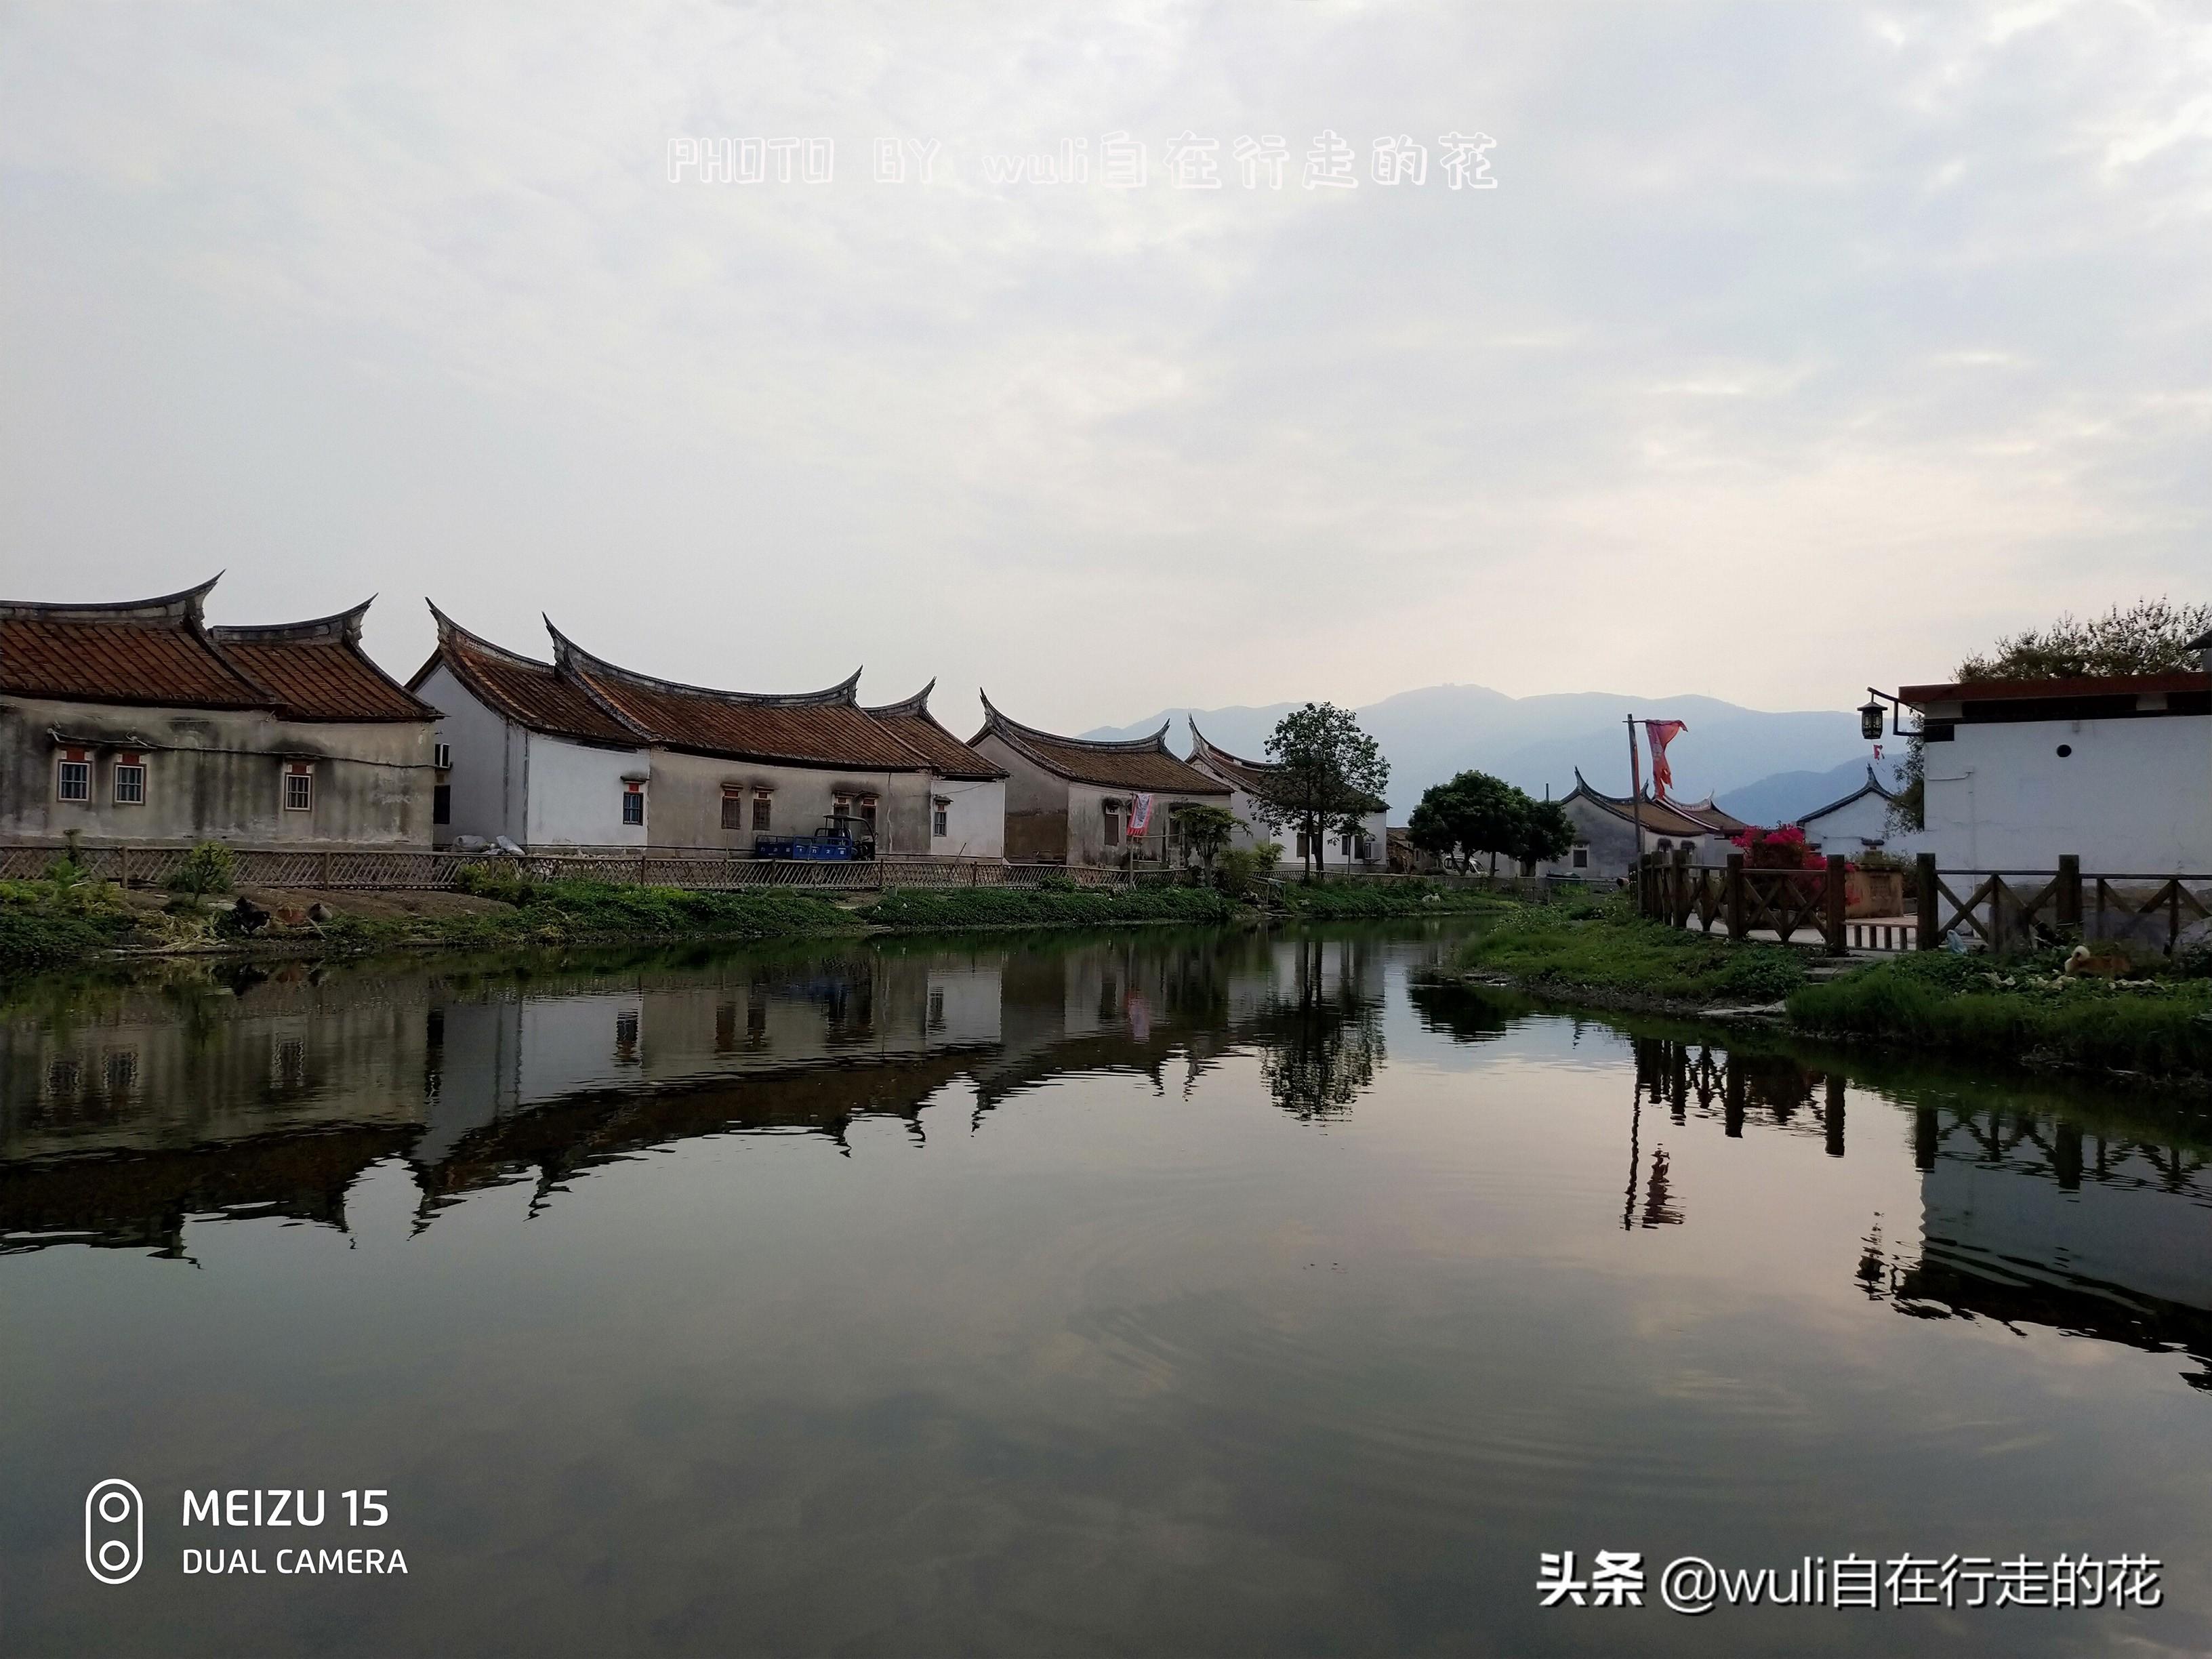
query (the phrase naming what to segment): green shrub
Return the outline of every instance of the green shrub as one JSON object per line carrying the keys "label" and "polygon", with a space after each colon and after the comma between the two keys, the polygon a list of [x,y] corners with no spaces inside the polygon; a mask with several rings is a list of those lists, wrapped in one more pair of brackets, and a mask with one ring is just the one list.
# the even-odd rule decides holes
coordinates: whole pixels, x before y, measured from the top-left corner
{"label": "green shrub", "polygon": [[1346,881],[1300,884],[1288,890],[1287,897],[1291,908],[1302,918],[1310,920],[1383,919],[1450,914],[1501,914],[1520,908],[1514,902],[1474,890],[1424,881],[1392,882]]}
{"label": "green shrub", "polygon": [[233,892],[235,884],[235,861],[228,847],[210,840],[195,845],[164,884],[170,891],[200,896]]}
{"label": "green shrub", "polygon": [[1778,945],[1738,943],[1635,918],[1613,902],[1598,902],[1524,908],[1469,938],[1460,949],[1461,965],[1504,971],[1533,986],[1632,994],[1678,1001],[1776,1000],[1805,982],[1803,954]]}
{"label": "green shrub", "polygon": [[0,909],[0,975],[12,975],[67,966],[88,958],[115,943],[125,919],[118,915],[100,918],[10,906]]}
{"label": "green shrub", "polygon": [[1224,922],[1232,917],[1235,907],[1227,896],[1213,890],[1167,885],[1147,885],[1125,890],[1077,889],[1071,883],[1065,888],[896,889],[857,913],[862,920],[880,927],[939,929],[986,927],[1106,926],[1139,921]]}
{"label": "green shrub", "polygon": [[2032,1056],[2072,1064],[2172,1076],[2212,1074],[2212,983],[2179,978],[2119,983],[2092,978],[2068,979],[2055,970],[2063,953],[2054,951],[1994,965],[1986,958],[1929,951],[1875,964],[1825,984],[1804,987],[1788,1000],[1791,1022],[1810,1033],[1869,1037],[2005,1060]]}
{"label": "green shrub", "polygon": [[1214,863],[1214,877],[1219,890],[1235,898],[1259,896],[1267,883],[1273,878],[1281,852],[1280,845],[1271,842],[1257,843],[1248,848],[1232,848],[1219,854]]}

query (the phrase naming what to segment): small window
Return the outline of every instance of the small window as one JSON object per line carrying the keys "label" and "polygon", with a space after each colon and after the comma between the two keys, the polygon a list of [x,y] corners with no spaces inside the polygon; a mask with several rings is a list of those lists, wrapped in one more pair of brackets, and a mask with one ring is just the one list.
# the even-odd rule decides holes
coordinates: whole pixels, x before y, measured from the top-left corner
{"label": "small window", "polygon": [[440,770],[449,770],[452,765],[452,752],[450,745],[442,742],[434,743],[434,767]]}
{"label": "small window", "polygon": [[859,815],[862,823],[872,832],[875,830],[877,823],[878,799],[873,796],[863,796],[859,800]]}
{"label": "small window", "polygon": [[1302,830],[1297,833],[1296,854],[1302,859],[1311,855],[1312,848],[1312,838],[1309,832]]}
{"label": "small window", "polygon": [[305,767],[295,767],[286,773],[284,779],[283,809],[287,811],[310,811],[313,805],[313,772]]}
{"label": "small window", "polygon": [[448,825],[451,822],[451,786],[447,784],[435,784],[433,792],[433,823],[438,825]]}
{"label": "small window", "polygon": [[58,763],[57,789],[59,800],[69,802],[88,802],[90,798],[91,767],[89,761],[80,758],[64,758]]}
{"label": "small window", "polygon": [[738,793],[726,791],[721,797],[720,827],[726,830],[741,830],[744,827],[744,796]]}
{"label": "small window", "polygon": [[645,820],[644,811],[645,803],[642,787],[633,785],[625,788],[622,799],[622,823],[626,826],[642,825]]}
{"label": "small window", "polygon": [[755,832],[768,832],[772,827],[772,798],[765,793],[759,793],[755,795],[752,804],[751,827]]}
{"label": "small window", "polygon": [[1583,869],[1589,867],[1589,849],[1587,845],[1577,845],[1571,849],[1571,867]]}
{"label": "small window", "polygon": [[1119,808],[1115,805],[1109,805],[1104,809],[1103,827],[1103,844],[1109,848],[1121,846],[1122,840],[1122,822]]}
{"label": "small window", "polygon": [[941,805],[933,808],[932,833],[934,837],[943,838],[949,835],[949,810]]}
{"label": "small window", "polygon": [[113,802],[118,805],[143,805],[146,798],[146,767],[139,755],[127,752],[117,761],[112,772],[112,792]]}

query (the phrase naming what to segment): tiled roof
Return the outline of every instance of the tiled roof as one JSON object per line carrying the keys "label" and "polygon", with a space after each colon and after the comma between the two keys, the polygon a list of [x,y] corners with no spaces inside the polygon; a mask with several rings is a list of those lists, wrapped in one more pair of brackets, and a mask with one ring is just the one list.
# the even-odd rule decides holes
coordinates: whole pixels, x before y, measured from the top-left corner
{"label": "tiled roof", "polygon": [[430,720],[439,714],[396,684],[362,651],[359,642],[362,620],[371,600],[344,612],[313,622],[256,627],[216,627],[208,633],[224,657],[276,697],[287,717],[306,720]]}
{"label": "tiled roof", "polygon": [[927,705],[935,684],[934,680],[915,696],[897,704],[866,708],[866,713],[922,757],[939,776],[963,780],[992,780],[1006,777],[1006,770],[959,741],[934,720]]}
{"label": "tiled roof", "polygon": [[408,689],[416,690],[441,663],[487,707],[530,730],[605,745],[641,749],[648,740],[599,704],[586,690],[561,674],[552,665],[519,656],[465,630],[431,605],[440,633],[437,650],[411,679]]}
{"label": "tiled roof", "polygon": [[108,605],[0,604],[0,693],[99,702],[217,708],[270,708],[276,698],[228,660],[209,638],[203,620],[202,602],[215,581],[161,599]]}
{"label": "tiled roof", "polygon": [[2212,687],[2212,676],[2200,671],[2172,671],[2155,674],[2131,676],[2087,676],[2044,679],[1996,680],[1905,686],[1899,688],[1899,702],[1919,708],[1932,703],[2136,696],[2205,691]]}
{"label": "tiled roof", "polygon": [[1796,822],[1802,827],[1856,801],[1870,793],[1877,795],[1886,801],[1894,799],[1894,793],[1879,781],[1873,766],[1869,763],[1865,782],[1851,793],[1814,811],[1802,815]]}
{"label": "tiled roof", "polygon": [[[1272,775],[1280,769],[1276,763],[1254,761],[1237,757],[1209,742],[1186,717],[1194,748],[1189,760],[1193,765],[1251,794],[1265,794],[1270,786]],[[1387,811],[1387,804],[1378,798],[1370,796],[1362,810],[1370,812]]]}
{"label": "tiled roof", "polygon": [[926,770],[922,757],[859,707],[854,692],[860,673],[820,692],[786,695],[737,693],[664,681],[619,667],[584,652],[549,622],[560,672],[580,683],[625,724],[666,747],[722,757],[826,767],[901,771]]}
{"label": "tiled roof", "polygon": [[1710,793],[1705,799],[1700,802],[1679,804],[1680,810],[1697,819],[1732,836],[1751,827],[1747,822],[1717,807]]}
{"label": "tiled roof", "polygon": [[1613,798],[1594,789],[1577,769],[1577,787],[1561,803],[1582,798],[1626,821],[1633,822],[1639,817],[1645,831],[1669,836],[1700,836],[1723,833],[1717,824],[1702,821],[1668,804],[1661,802],[1647,793],[1641,799],[1640,813],[1628,798]]}
{"label": "tiled roof", "polygon": [[1068,738],[1020,725],[1000,713],[984,696],[985,725],[970,744],[993,735],[1048,772],[1073,781],[1141,792],[1200,795],[1227,795],[1230,787],[1174,756],[1166,744],[1167,721],[1147,738],[1108,741]]}

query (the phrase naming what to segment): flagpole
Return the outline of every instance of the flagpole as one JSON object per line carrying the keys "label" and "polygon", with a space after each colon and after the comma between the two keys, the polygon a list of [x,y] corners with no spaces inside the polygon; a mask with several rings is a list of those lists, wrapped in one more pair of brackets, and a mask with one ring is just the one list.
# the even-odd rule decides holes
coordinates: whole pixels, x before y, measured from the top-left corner
{"label": "flagpole", "polygon": [[1639,872],[1644,852],[1644,833],[1641,813],[1641,775],[1635,735],[1635,720],[1632,713],[1625,719],[1627,728],[1632,780],[1632,800],[1636,836],[1636,866]]}

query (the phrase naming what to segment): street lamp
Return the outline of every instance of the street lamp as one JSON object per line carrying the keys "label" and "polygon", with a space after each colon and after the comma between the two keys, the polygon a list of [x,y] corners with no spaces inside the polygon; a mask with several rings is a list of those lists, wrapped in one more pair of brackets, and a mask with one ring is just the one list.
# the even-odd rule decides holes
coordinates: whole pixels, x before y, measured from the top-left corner
{"label": "street lamp", "polygon": [[1872,696],[1869,702],[1859,708],[1863,737],[1869,741],[1880,739],[1883,736],[1885,706],[1878,696]]}

